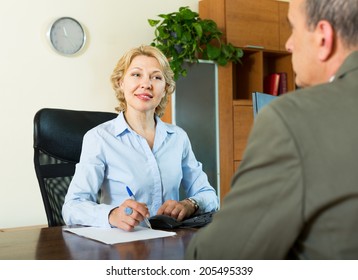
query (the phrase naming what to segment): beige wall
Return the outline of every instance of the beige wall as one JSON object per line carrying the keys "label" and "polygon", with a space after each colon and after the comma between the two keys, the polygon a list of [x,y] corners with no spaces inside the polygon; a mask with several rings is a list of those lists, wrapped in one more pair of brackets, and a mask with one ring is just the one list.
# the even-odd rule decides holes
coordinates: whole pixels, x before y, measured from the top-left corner
{"label": "beige wall", "polygon": [[[33,165],[33,117],[36,111],[43,107],[52,107],[91,110],[113,111],[116,102],[109,81],[109,77],[115,64],[124,51],[131,47],[144,43],[150,43],[153,37],[153,30],[147,23],[147,18],[156,18],[157,14],[175,11],[181,6],[189,6],[193,11],[198,11],[198,0],[139,0],[135,1],[121,0],[31,0],[1,0],[0,19],[1,32],[0,49],[0,87],[1,107],[0,114],[1,130],[0,145],[1,149],[0,220],[0,228],[46,224],[46,218]],[[89,40],[88,48],[81,56],[69,58],[58,55],[50,48],[45,35],[51,21],[62,16],[71,16],[80,21],[87,29]]]}

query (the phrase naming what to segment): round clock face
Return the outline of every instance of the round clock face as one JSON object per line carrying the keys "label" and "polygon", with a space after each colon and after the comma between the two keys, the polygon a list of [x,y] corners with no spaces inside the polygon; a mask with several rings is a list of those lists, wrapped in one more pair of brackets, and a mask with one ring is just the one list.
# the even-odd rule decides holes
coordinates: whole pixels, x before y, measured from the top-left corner
{"label": "round clock face", "polygon": [[73,55],[77,53],[84,47],[86,40],[86,35],[83,28],[80,23],[76,20],[72,18],[68,17],[61,17],[54,22],[51,26],[48,35],[51,44],[54,49],[60,54],[69,56]]}

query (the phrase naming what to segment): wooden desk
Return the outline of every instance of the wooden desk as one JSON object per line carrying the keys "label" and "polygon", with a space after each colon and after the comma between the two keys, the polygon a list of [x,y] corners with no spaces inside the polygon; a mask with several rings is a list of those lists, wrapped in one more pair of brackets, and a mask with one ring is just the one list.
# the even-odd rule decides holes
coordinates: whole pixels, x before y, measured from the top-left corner
{"label": "wooden desk", "polygon": [[35,259],[42,260],[110,260],[114,259],[135,260],[172,260],[184,258],[185,249],[197,230],[195,229],[182,229],[176,230],[176,236],[139,241],[110,245],[104,244],[100,242],[81,237],[67,231],[63,231],[63,227],[53,227],[49,228],[32,229],[16,231],[0,232],[0,259],[5,260],[31,260]]}

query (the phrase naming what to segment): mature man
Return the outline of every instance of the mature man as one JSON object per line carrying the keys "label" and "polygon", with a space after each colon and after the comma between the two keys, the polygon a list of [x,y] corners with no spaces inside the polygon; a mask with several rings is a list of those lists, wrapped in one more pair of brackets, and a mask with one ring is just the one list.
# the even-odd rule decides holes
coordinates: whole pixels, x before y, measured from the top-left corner
{"label": "mature man", "polygon": [[296,77],[296,83],[301,89],[278,98],[261,110],[255,122],[242,163],[232,180],[232,189],[223,202],[222,208],[215,216],[212,223],[198,232],[189,245],[186,256],[189,259],[358,259],[358,44],[358,0],[290,0],[288,18],[292,28],[292,33],[286,44],[286,49],[292,53],[292,62]]}

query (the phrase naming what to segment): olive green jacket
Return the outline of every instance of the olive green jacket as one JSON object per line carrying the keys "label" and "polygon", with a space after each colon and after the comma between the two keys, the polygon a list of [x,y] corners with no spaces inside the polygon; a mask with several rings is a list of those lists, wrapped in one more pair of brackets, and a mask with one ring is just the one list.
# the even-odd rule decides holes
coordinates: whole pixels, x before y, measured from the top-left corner
{"label": "olive green jacket", "polygon": [[187,248],[186,258],[193,259],[358,259],[358,51],[349,56],[336,74],[335,79],[331,82],[304,89],[285,95],[276,99],[262,109],[255,120],[242,163],[233,178],[231,190],[223,201],[221,209],[214,217],[213,222],[198,232]]}

